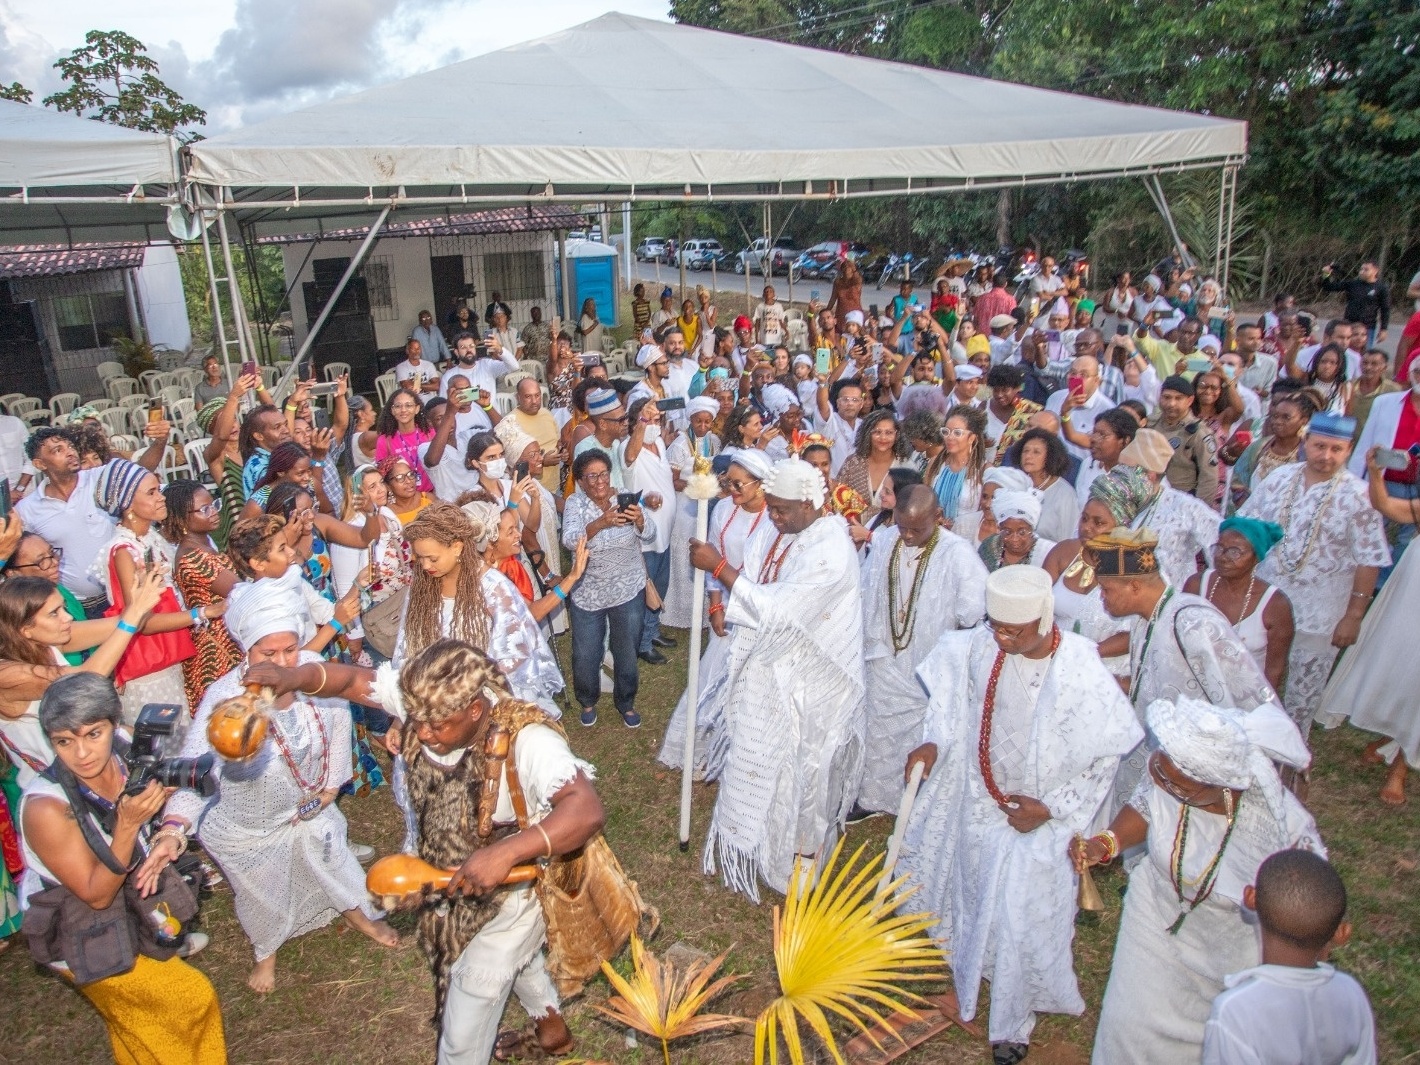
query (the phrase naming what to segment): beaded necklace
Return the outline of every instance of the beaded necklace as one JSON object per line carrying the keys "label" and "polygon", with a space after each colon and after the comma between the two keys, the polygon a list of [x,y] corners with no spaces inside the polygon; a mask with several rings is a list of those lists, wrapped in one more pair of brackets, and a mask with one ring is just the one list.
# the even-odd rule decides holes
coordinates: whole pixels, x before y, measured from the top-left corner
{"label": "beaded necklace", "polygon": [[[985,788],[994,801],[1004,806],[1008,798],[996,784],[991,766],[990,742],[998,682],[1007,657],[1005,650],[999,648],[992,666],[984,699],[982,716],[978,738],[978,764]],[[1051,636],[1050,656],[1055,655],[1062,639],[1059,626],[1053,626]]]}
{"label": "beaded necklace", "polygon": [[1305,478],[1305,467],[1297,471],[1288,487],[1281,511],[1279,524],[1286,530],[1283,540],[1277,547],[1277,554],[1281,572],[1298,573],[1307,565],[1320,532],[1325,514],[1341,484],[1344,469],[1332,477],[1328,488],[1311,521],[1307,536],[1300,555],[1294,559],[1289,559],[1284,556],[1291,540],[1291,520],[1294,508],[1302,495]]}
{"label": "beaded necklace", "polygon": [[917,605],[930,558],[940,539],[939,530],[934,530],[919,558],[905,606],[899,607],[900,585],[898,575],[903,543],[901,537],[895,542],[888,564],[888,601],[890,630],[895,653],[902,653],[911,642],[915,628]]}
{"label": "beaded necklace", "polygon": [[[1177,898],[1182,908],[1177,918],[1168,929],[1170,934],[1178,934],[1187,916],[1212,894],[1223,856],[1234,830],[1242,800],[1241,795],[1229,812],[1227,827],[1218,849],[1199,877],[1186,881],[1183,874],[1183,867],[1192,807],[1186,803],[1182,803],[1171,854],[1171,867],[1172,881]],[[1198,892],[1191,900],[1185,897],[1184,889],[1186,885],[1198,884]]]}
{"label": "beaded necklace", "polygon": [[786,559],[795,542],[791,540],[776,557],[779,546],[784,535],[782,532],[777,534],[761,566],[758,583],[764,585],[777,582]]}
{"label": "beaded necklace", "polygon": [[1167,585],[1164,591],[1149,618],[1144,639],[1141,646],[1137,662],[1132,661],[1132,645],[1131,649],[1131,680],[1129,694],[1130,702],[1134,701],[1142,673],[1144,663],[1154,632],[1155,625],[1164,608],[1174,593],[1174,588]]}
{"label": "beaded necklace", "polygon": [[[312,708],[312,716],[321,744],[318,770],[313,781],[307,781],[290,751],[287,741],[275,719],[272,719],[270,733],[286,765],[304,797],[297,809],[297,817],[302,820],[308,820],[321,810],[319,786],[328,777],[330,746],[326,730],[319,713]],[[304,702],[296,701],[292,708],[307,706]]]}
{"label": "beaded necklace", "polygon": [[[1248,616],[1253,599],[1253,595],[1256,582],[1255,576],[1250,576],[1241,610],[1235,622],[1232,618],[1228,618],[1230,623],[1237,625]],[[1213,581],[1208,589],[1206,599],[1216,606],[1214,595],[1221,580],[1220,576],[1215,573]]]}
{"label": "beaded necklace", "polygon": [[[718,546],[721,557],[727,557],[726,552],[725,537],[730,527],[734,522],[741,509],[738,504],[734,504],[733,509],[729,518],[718,534]],[[765,505],[755,516],[745,537],[746,544],[754,532],[767,510]]]}

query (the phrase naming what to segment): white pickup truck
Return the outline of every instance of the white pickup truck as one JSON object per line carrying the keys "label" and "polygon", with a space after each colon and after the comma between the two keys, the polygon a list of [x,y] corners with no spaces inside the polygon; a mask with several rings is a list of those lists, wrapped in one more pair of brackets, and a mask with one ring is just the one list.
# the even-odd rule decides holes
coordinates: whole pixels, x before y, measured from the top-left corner
{"label": "white pickup truck", "polygon": [[749,272],[771,276],[775,274],[787,274],[790,266],[801,254],[792,237],[782,235],[771,243],[769,239],[762,237],[753,241],[751,245],[738,253],[735,264],[735,273],[742,274]]}

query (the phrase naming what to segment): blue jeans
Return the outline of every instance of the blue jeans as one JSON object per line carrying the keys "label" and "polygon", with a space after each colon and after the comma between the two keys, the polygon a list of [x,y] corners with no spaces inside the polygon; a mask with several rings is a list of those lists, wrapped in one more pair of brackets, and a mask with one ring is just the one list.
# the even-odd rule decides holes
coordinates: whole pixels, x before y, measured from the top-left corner
{"label": "blue jeans", "polygon": [[[668,589],[670,574],[670,549],[660,552],[643,552],[648,577],[663,602]],[[653,611],[647,608],[644,614],[644,619],[641,629],[638,650],[644,654],[653,650],[653,642],[660,634],[660,610]]]}
{"label": "blue jeans", "polygon": [[[1397,523],[1386,521],[1388,532],[1394,528],[1394,540],[1392,548],[1393,561],[1391,566],[1382,569],[1378,579],[1377,590],[1384,586],[1418,531],[1415,523]],[[1412,500],[1420,499],[1420,484],[1407,484],[1388,480],[1384,482],[1387,493],[1391,498]]]}
{"label": "blue jeans", "polygon": [[580,609],[570,598],[567,604],[571,620],[574,693],[580,707],[595,707],[601,695],[601,667],[609,629],[611,653],[613,657],[614,705],[620,714],[632,711],[639,684],[637,649],[645,612],[644,592],[638,592],[634,598],[616,606],[595,610]]}

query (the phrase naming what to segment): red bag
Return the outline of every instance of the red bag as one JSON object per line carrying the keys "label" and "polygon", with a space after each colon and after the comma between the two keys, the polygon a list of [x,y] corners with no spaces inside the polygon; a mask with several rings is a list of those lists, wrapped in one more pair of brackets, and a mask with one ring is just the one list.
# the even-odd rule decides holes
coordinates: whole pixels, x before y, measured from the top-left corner
{"label": "red bag", "polygon": [[[131,637],[128,647],[114,671],[113,678],[115,685],[121,688],[127,681],[154,673],[195,656],[197,652],[189,629],[184,628],[165,633],[152,635],[140,633]],[[124,609],[121,586],[115,570],[112,550],[109,557],[109,576],[115,602],[104,613],[105,618],[120,616]],[[153,611],[154,614],[184,611],[171,587],[165,589]]]}

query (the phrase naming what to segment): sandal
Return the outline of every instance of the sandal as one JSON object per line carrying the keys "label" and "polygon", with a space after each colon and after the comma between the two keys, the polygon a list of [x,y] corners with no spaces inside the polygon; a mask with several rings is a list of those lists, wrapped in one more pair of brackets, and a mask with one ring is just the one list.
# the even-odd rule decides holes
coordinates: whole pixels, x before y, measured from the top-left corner
{"label": "sandal", "polygon": [[1025,1059],[1029,1050],[1029,1043],[1019,1043],[1002,1042],[991,1044],[993,1065],[1015,1065]]}
{"label": "sandal", "polygon": [[561,1046],[545,1049],[540,1043],[535,1023],[529,1022],[521,1029],[505,1029],[500,1031],[495,1041],[493,1059],[500,1062],[524,1059],[533,1060],[541,1060],[552,1057],[560,1057],[571,1051],[575,1042],[570,1038]]}

